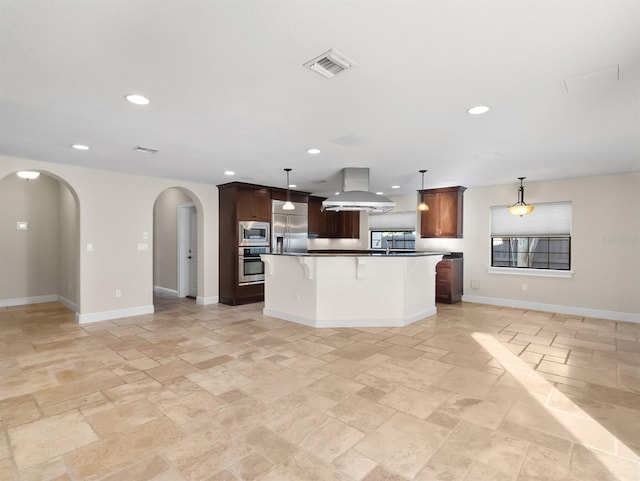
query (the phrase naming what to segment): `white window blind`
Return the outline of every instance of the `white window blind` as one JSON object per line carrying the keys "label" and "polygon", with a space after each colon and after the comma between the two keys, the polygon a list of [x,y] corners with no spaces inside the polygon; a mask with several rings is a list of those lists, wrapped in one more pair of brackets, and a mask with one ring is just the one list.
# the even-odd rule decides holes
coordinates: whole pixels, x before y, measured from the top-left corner
{"label": "white window blind", "polygon": [[416,211],[400,211],[402,212],[397,212],[381,214],[369,214],[369,230],[374,231],[415,231],[416,227]]}
{"label": "white window blind", "polygon": [[495,237],[506,236],[570,236],[571,232],[571,202],[556,202],[552,203],[547,203],[535,204],[535,210],[530,214],[522,217],[511,214],[506,206],[495,206],[491,207],[491,236]]}

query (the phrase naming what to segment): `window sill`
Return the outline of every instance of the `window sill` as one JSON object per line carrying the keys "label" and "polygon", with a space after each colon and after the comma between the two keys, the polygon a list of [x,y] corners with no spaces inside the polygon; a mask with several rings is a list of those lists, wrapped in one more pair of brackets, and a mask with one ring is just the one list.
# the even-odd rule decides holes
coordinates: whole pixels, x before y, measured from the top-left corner
{"label": "window sill", "polygon": [[521,276],[545,277],[560,278],[573,278],[574,270],[562,270],[540,269],[517,268],[499,267],[488,267],[486,271],[490,274],[522,275]]}

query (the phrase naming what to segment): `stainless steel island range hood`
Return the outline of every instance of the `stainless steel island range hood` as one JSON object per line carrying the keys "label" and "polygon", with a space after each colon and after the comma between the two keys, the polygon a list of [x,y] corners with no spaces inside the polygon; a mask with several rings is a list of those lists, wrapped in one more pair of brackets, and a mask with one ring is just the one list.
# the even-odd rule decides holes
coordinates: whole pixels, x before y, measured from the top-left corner
{"label": "stainless steel island range hood", "polygon": [[358,211],[382,213],[390,210],[394,208],[396,203],[385,197],[369,191],[369,168],[342,168],[343,180],[343,185],[342,192],[338,195],[329,198],[323,201],[323,209],[331,211]]}

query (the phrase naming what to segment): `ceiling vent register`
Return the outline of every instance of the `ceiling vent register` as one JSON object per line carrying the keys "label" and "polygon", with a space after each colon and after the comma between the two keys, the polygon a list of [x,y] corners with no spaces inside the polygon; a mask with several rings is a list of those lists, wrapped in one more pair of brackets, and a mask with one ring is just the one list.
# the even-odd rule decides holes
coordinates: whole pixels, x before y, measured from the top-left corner
{"label": "ceiling vent register", "polygon": [[157,153],[159,150],[155,148],[142,146],[137,146],[133,148],[134,151],[139,152],[153,154]]}
{"label": "ceiling vent register", "polygon": [[332,78],[336,75],[347,70],[355,65],[355,63],[334,50],[330,50],[303,64],[307,68],[327,78]]}

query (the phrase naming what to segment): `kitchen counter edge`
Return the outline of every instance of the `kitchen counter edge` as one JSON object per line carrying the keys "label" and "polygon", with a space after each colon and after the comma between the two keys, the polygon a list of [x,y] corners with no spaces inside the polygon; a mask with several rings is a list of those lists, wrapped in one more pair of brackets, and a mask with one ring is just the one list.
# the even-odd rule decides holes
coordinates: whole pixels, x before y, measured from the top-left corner
{"label": "kitchen counter edge", "polygon": [[327,253],[311,252],[303,253],[305,252],[295,253],[278,253],[260,254],[263,255],[283,256],[296,257],[394,257],[392,258],[401,257],[414,257],[433,256],[437,255],[442,256],[451,254],[450,252],[444,251],[426,251],[404,252],[393,252],[387,253],[383,251],[379,252],[365,252],[358,253],[341,253],[331,252]]}

